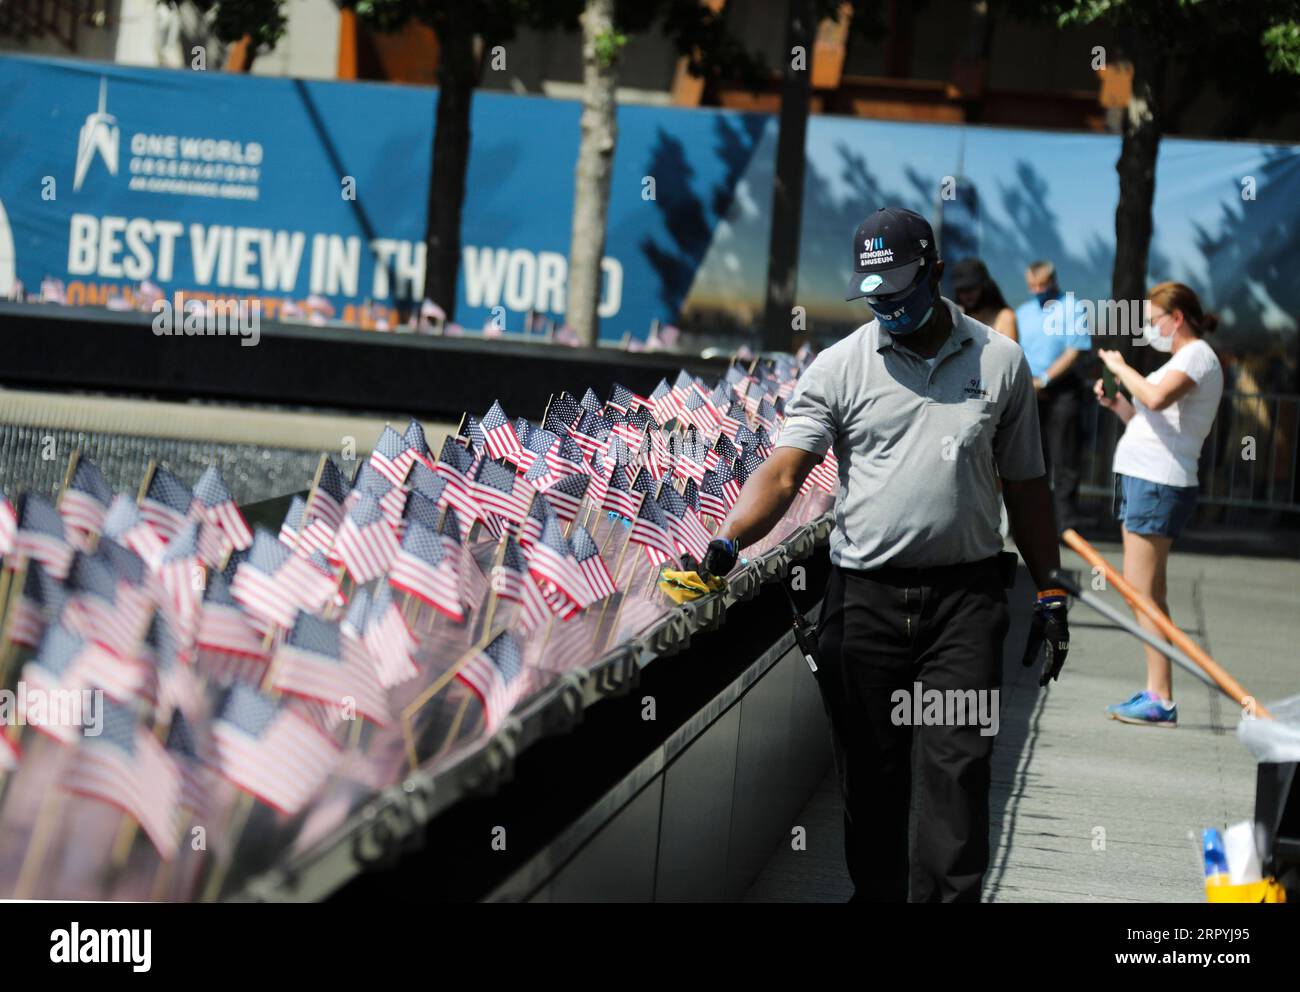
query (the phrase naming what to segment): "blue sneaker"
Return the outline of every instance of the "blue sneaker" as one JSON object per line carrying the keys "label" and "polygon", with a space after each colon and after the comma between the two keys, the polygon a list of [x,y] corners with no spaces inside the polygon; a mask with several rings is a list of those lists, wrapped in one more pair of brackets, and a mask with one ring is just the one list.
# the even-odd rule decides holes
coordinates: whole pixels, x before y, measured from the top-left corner
{"label": "blue sneaker", "polygon": [[1110,718],[1124,723],[1172,728],[1177,726],[1177,703],[1166,706],[1159,697],[1149,691],[1143,690],[1122,703],[1107,706],[1106,711]]}

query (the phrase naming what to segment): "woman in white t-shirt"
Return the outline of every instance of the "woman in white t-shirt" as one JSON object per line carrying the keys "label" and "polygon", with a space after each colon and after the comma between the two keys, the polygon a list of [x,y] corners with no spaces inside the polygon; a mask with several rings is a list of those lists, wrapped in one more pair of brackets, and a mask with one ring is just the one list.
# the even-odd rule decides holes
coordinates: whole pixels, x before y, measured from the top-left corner
{"label": "woman in white t-shirt", "polygon": [[[1150,290],[1148,320],[1143,330],[1143,342],[1173,357],[1146,377],[1128,365],[1119,351],[1099,350],[1098,356],[1133,400],[1121,394],[1107,400],[1101,379],[1094,385],[1099,404],[1115,413],[1127,426],[1115,450],[1113,468],[1116,478],[1116,514],[1122,523],[1125,579],[1155,602],[1167,616],[1166,581],[1168,554],[1195,507],[1198,491],[1197,469],[1200,452],[1217,412],[1223,388],[1223,371],[1213,349],[1201,338],[1218,324],[1215,315],[1204,312],[1194,291],[1182,283],[1164,282]],[[1169,659],[1151,647],[1144,647],[1147,665],[1147,688],[1123,703],[1106,707],[1111,718],[1129,723],[1173,727],[1177,721]],[[1135,611],[1136,620],[1156,637],[1162,636],[1150,621]]]}

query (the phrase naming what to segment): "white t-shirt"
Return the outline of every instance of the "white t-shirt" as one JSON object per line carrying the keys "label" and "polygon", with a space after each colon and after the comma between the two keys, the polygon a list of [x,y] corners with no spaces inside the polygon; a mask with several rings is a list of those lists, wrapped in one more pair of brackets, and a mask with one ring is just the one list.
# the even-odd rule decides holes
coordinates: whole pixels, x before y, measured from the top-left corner
{"label": "white t-shirt", "polygon": [[1150,410],[1134,397],[1132,402],[1135,412],[1116,448],[1112,466],[1115,473],[1178,487],[1197,486],[1197,467],[1200,451],[1217,412],[1224,385],[1222,368],[1212,348],[1202,340],[1198,339],[1182,347],[1164,364],[1146,377],[1149,383],[1158,384],[1169,370],[1180,371],[1193,380],[1195,386],[1179,400],[1160,411]]}

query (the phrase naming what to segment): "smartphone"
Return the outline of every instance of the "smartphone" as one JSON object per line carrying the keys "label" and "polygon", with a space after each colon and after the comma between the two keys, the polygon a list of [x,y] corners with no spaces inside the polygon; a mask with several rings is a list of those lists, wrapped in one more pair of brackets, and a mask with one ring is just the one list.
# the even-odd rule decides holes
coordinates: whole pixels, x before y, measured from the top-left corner
{"label": "smartphone", "polygon": [[1103,366],[1102,372],[1103,390],[1105,397],[1110,400],[1114,400],[1118,392],[1117,382],[1109,367]]}

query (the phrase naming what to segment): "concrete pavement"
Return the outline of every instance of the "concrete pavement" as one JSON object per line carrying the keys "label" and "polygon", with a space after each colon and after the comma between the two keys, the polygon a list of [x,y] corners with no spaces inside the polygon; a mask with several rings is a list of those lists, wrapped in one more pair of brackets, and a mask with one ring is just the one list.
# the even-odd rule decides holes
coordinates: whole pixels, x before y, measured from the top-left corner
{"label": "concrete pavement", "polygon": [[[1106,719],[1103,707],[1125,699],[1145,684],[1140,643],[1083,604],[1075,603],[1071,615],[1072,647],[1062,681],[1040,691],[1035,674],[1019,666],[1029,610],[1016,609],[1004,659],[1001,729],[995,751],[991,800],[992,862],[983,893],[987,901],[1204,901],[1198,839],[1200,827],[1248,819],[1253,813],[1255,762],[1234,733],[1241,712],[1229,700],[1176,669],[1174,679],[1180,726],[1173,730],[1128,726]],[[1300,693],[1300,562],[1178,552],[1176,548],[1170,562],[1169,601],[1174,621],[1263,703]],[[832,775],[827,778],[798,819],[807,829],[807,851],[778,850],[748,894],[747,901],[844,901],[852,891],[843,867],[839,796]],[[1027,605],[1031,587],[1023,568],[1013,601]],[[1096,545],[1117,568],[1122,558],[1118,544]],[[1063,565],[1091,576],[1083,560],[1065,551]],[[1125,607],[1117,592],[1102,594],[1120,609]]]}

